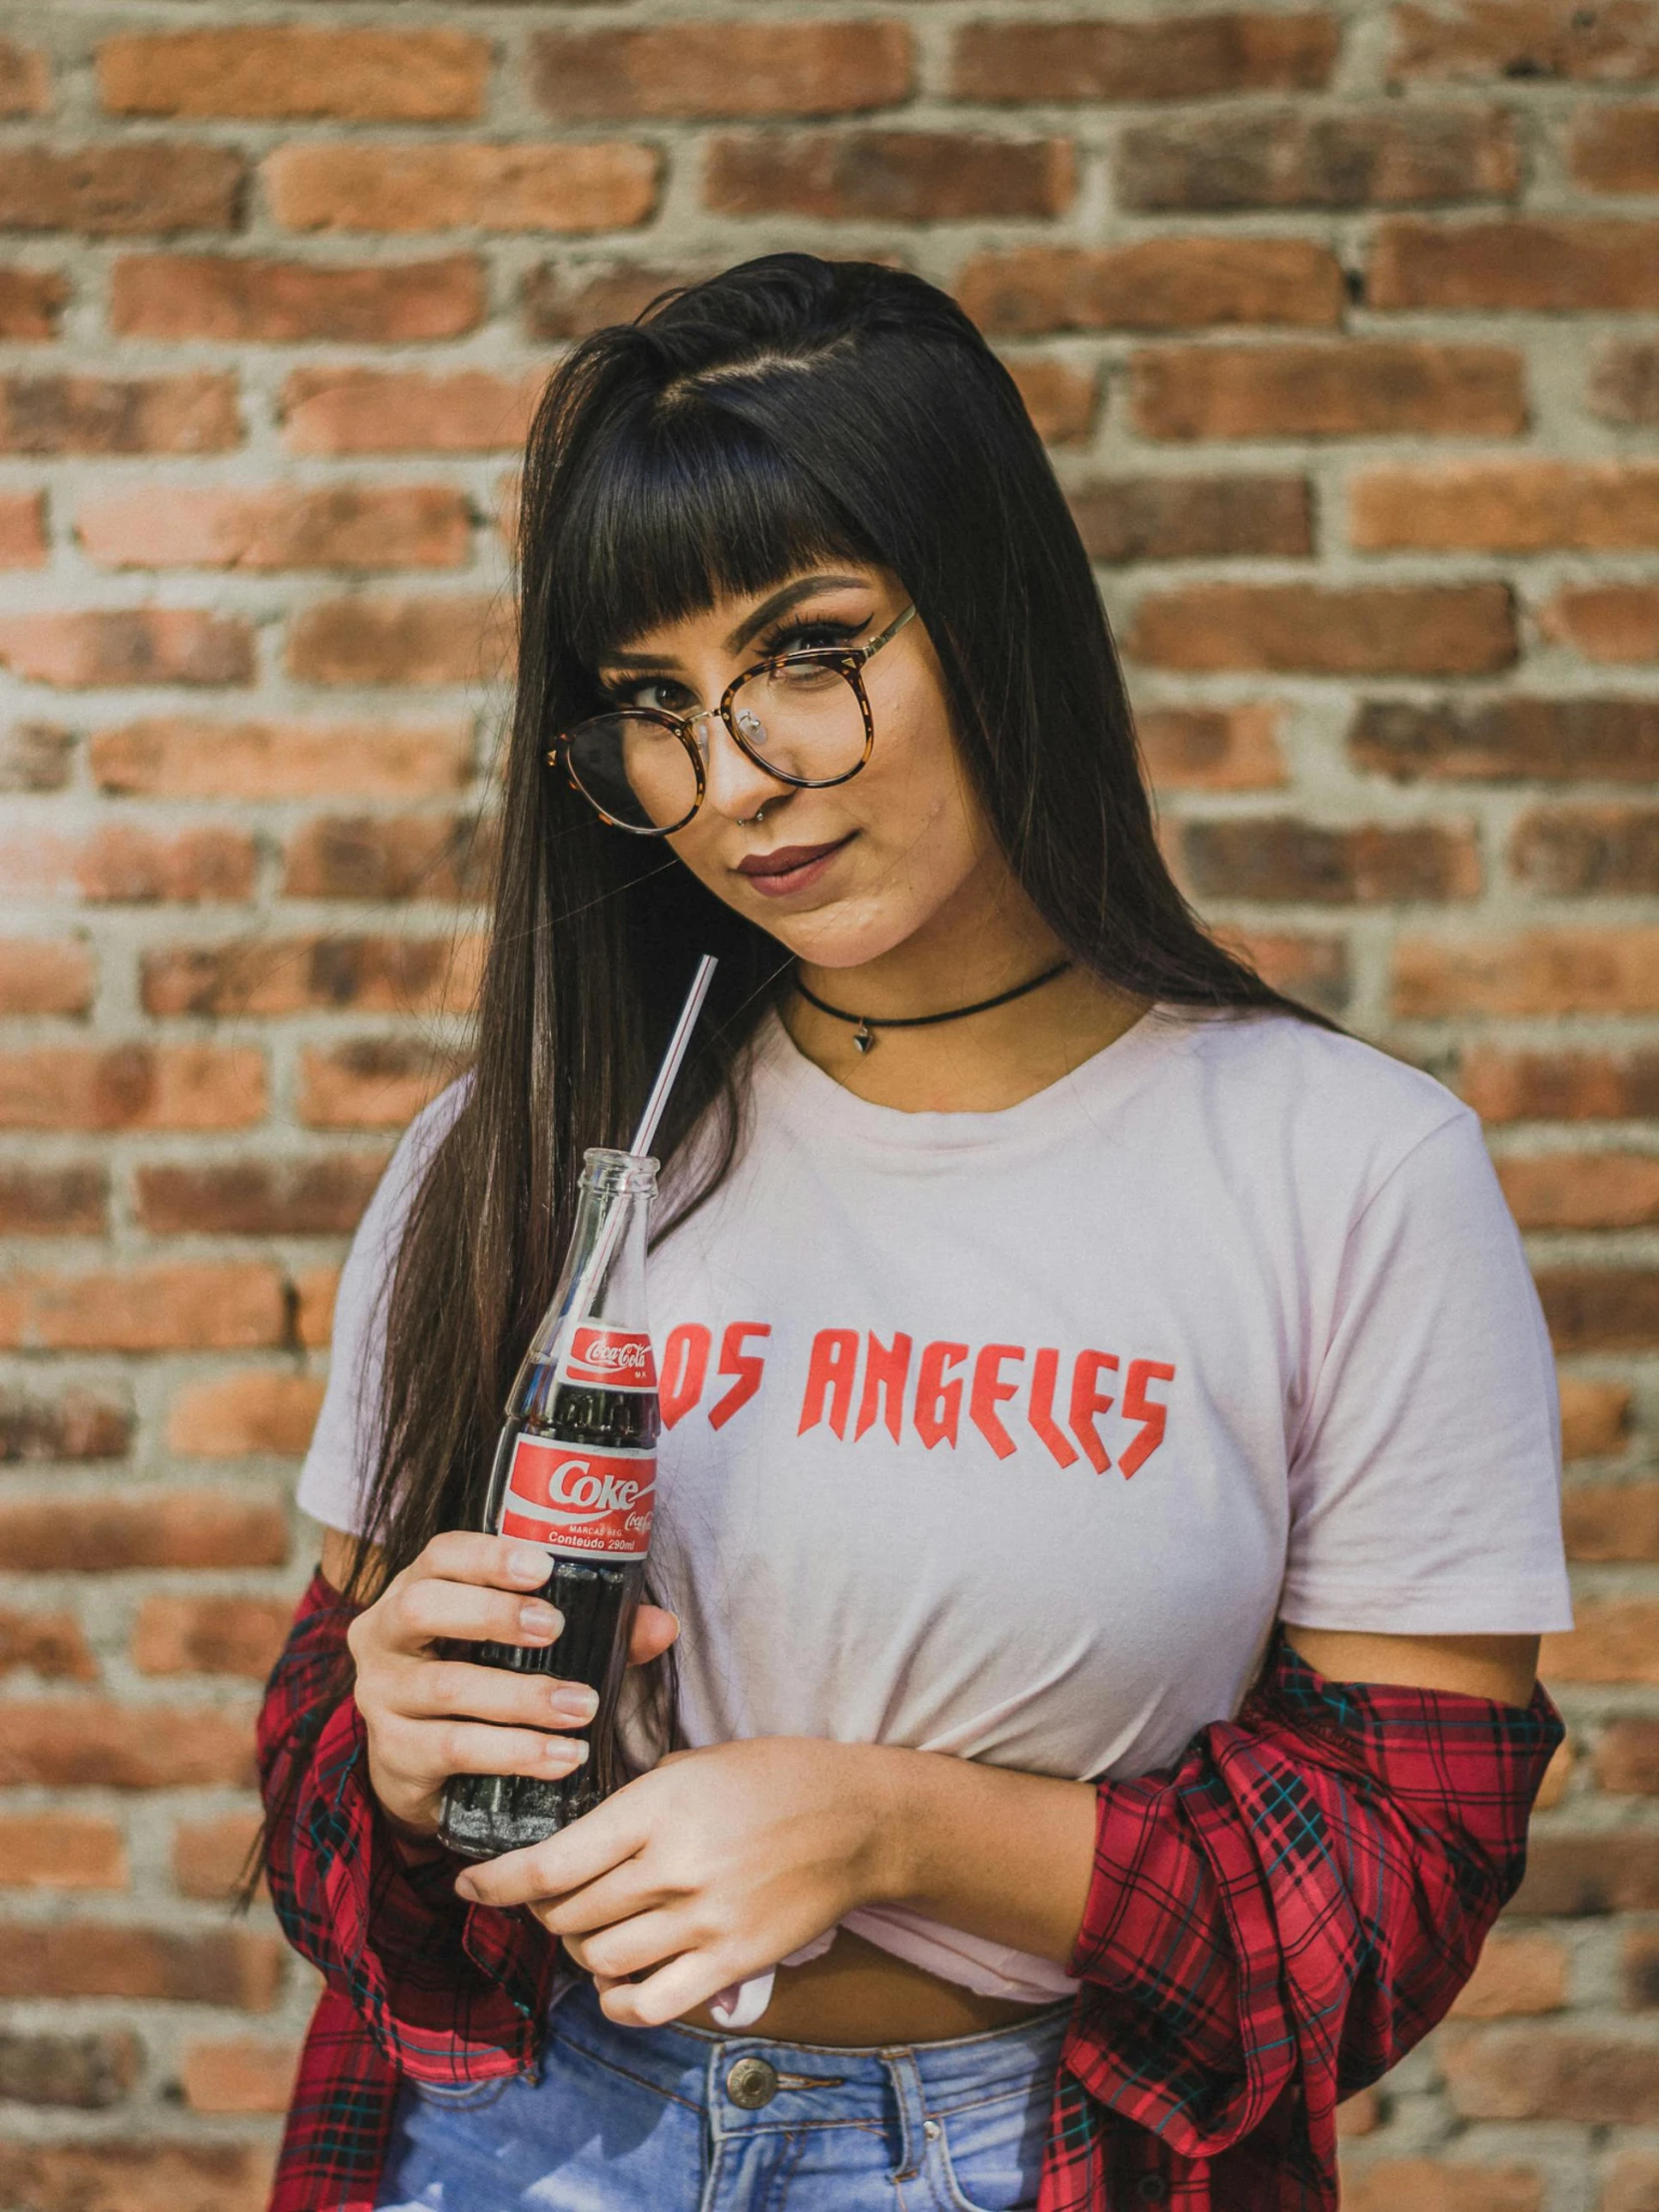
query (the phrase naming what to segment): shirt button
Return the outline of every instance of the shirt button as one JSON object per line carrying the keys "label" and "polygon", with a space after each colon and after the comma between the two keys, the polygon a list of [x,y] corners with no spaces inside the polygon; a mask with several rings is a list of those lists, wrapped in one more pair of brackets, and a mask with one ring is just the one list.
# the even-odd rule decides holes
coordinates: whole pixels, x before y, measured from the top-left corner
{"label": "shirt button", "polygon": [[727,2091],[732,2101],[741,2108],[748,2110],[758,2109],[770,2103],[778,2092],[779,2080],[777,2070],[770,2062],[759,2056],[747,2055],[737,2060],[729,2069],[726,2080]]}

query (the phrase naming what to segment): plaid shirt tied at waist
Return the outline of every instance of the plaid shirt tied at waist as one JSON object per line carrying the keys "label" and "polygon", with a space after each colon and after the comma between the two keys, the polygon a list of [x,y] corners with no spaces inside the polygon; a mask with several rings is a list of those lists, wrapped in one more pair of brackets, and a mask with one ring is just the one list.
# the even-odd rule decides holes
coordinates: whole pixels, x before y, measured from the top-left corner
{"label": "plaid shirt tied at waist", "polygon": [[[1238,1718],[1203,1728],[1171,1769],[1100,1785],[1093,1881],[1069,1971],[1082,1980],[1058,2069],[1037,2212],[1129,2212],[1152,2203],[1188,2212],[1337,2212],[1336,2104],[1383,2074],[1439,2020],[1472,1970],[1487,1931],[1523,1875],[1527,1814],[1564,1726],[1541,1686],[1525,1710],[1466,1695],[1328,1682],[1278,1637]],[[288,1939],[327,1979],[305,2043],[270,2212],[372,2212],[401,2078],[454,2086],[539,2067],[557,1946],[529,1915],[462,1905],[451,1888],[459,1862],[403,1854],[368,1790],[363,1726],[350,1695],[345,1632],[355,1609],[315,1575],[268,1687],[258,1734],[273,1898]]]}

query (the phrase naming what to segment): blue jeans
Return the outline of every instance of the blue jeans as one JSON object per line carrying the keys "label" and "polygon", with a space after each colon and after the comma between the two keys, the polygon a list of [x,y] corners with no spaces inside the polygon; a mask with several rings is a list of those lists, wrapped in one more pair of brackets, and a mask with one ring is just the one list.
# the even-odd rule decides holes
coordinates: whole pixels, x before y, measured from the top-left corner
{"label": "blue jeans", "polygon": [[1033,2206],[1068,2003],[1008,2028],[952,2040],[875,2049],[784,2044],[754,2034],[718,2035],[681,2026],[636,2031],[608,2022],[585,1980],[554,2006],[541,2083],[515,2077],[474,2089],[442,2090],[404,2084],[378,2205],[388,2212],[1026,2212]]}

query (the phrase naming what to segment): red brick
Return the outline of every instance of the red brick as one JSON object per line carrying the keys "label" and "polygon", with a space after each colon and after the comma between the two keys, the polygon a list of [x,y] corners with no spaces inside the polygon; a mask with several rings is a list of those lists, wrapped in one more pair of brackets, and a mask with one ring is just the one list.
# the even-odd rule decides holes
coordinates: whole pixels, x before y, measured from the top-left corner
{"label": "red brick", "polygon": [[264,2212],[274,2153],[270,2145],[222,2140],[182,2142],[151,2137],[141,2141],[103,2137],[83,2143],[22,2139],[0,2144],[0,2198],[24,2212]]}
{"label": "red brick", "polygon": [[75,1273],[13,1273],[0,1279],[0,1344],[22,1349],[145,1351],[269,1347],[282,1341],[283,1304],[280,1278],[269,1265],[251,1262],[215,1265],[200,1263]]}
{"label": "red brick", "polygon": [[1606,805],[1538,808],[1519,820],[1510,835],[1509,860],[1514,876],[1534,889],[1551,895],[1641,894],[1659,890],[1659,808]]}
{"label": "red brick", "polygon": [[1233,949],[1250,962],[1273,987],[1330,1013],[1341,1014],[1347,1003],[1351,988],[1348,947],[1340,936],[1243,928],[1231,923],[1216,933]]}
{"label": "red brick", "polygon": [[0,1463],[80,1461],[122,1457],[130,1447],[133,1429],[133,1410],[125,1398],[102,1390],[72,1385],[49,1397],[14,1388],[0,1391]]}
{"label": "red brick", "polygon": [[1574,123],[1568,148],[1571,171],[1577,183],[1588,190],[1615,195],[1649,195],[1659,192],[1659,108],[1631,104],[1581,110]]}
{"label": "red brick", "polygon": [[332,1154],[317,1159],[141,1164],[136,1177],[137,1217],[141,1226],[154,1234],[227,1234],[243,1236],[310,1236],[352,1233],[385,1167],[385,1154]]}
{"label": "red brick", "polygon": [[332,1266],[298,1272],[295,1278],[296,1303],[295,1328],[299,1342],[306,1350],[326,1350],[330,1344],[340,1271]]}
{"label": "red brick", "polygon": [[305,1450],[320,1406],[324,1386],[321,1379],[268,1370],[254,1370],[185,1385],[172,1403],[167,1430],[168,1449],[185,1456],[230,1457],[253,1453],[296,1456]]}
{"label": "red brick", "polygon": [[7,1996],[104,1996],[231,2005],[254,2011],[270,2010],[280,1985],[283,1968],[282,1946],[276,1937],[245,1931],[217,1930],[183,1933],[111,1923],[12,1923],[0,1944],[0,1992]]}
{"label": "red brick", "polygon": [[655,209],[661,156],[651,147],[624,143],[413,144],[406,146],[297,142],[277,149],[262,165],[265,188],[276,222],[289,229],[307,231],[429,232],[454,227],[575,233],[631,228],[645,222]]}
{"label": "red brick", "polygon": [[23,49],[7,38],[0,41],[0,115],[15,117],[44,114],[51,105],[50,67],[45,53]]}
{"label": "red brick", "polygon": [[279,403],[285,445],[296,453],[325,454],[419,451],[468,452],[521,449],[545,378],[536,372],[516,377],[475,369],[439,374],[348,367],[295,369],[283,383]]}
{"label": "red brick", "polygon": [[191,2042],[182,2053],[180,2072],[185,2101],[192,2110],[211,2113],[284,2113],[291,2096],[301,2048],[296,2040],[277,2041],[264,2038],[240,2037]]}
{"label": "red brick", "polygon": [[257,1049],[191,1044],[156,1046],[136,1044],[111,1046],[39,1046],[0,1055],[0,1127],[63,1129],[221,1129],[245,1127],[264,1119],[267,1101],[264,1057]]}
{"label": "red brick", "polygon": [[494,817],[482,824],[471,816],[414,815],[406,816],[330,816],[314,820],[301,828],[287,845],[282,891],[289,897],[400,900],[413,898],[475,901],[487,895],[494,868],[496,836]]}
{"label": "red brick", "polygon": [[103,2108],[123,2101],[137,2078],[142,2051],[135,2035],[125,2030],[72,2034],[19,2030],[0,2031],[0,2097],[38,2107]]}
{"label": "red brick", "polygon": [[88,1681],[97,1679],[99,1669],[74,1616],[66,1612],[48,1613],[0,1609],[0,1676],[13,1669],[26,1670],[47,1679]]}
{"label": "red brick", "polygon": [[1068,501],[1090,558],[1106,564],[1255,555],[1296,557],[1313,552],[1311,492],[1307,480],[1299,475],[1162,475],[1085,480],[1068,488]]}
{"label": "red brick", "polygon": [[0,379],[0,451],[27,455],[172,453],[189,454],[230,449],[242,441],[236,376],[206,372],[168,376],[111,378],[86,374],[13,374]]}
{"label": "red brick", "polygon": [[1170,328],[1237,323],[1331,326],[1341,321],[1346,297],[1341,269],[1328,248],[1302,239],[1200,237],[1150,239],[1106,249],[1042,245],[983,253],[967,261],[955,289],[965,311],[988,332],[1013,334],[1109,328]]}
{"label": "red brick", "polygon": [[191,608],[148,608],[12,615],[0,619],[0,662],[20,678],[65,688],[169,684],[200,686],[243,686],[254,676],[253,634],[245,621]]}
{"label": "red brick", "polygon": [[1648,1226],[1659,1222],[1659,1155],[1635,1153],[1548,1153],[1531,1156],[1507,1156],[1496,1164],[1510,1209],[1523,1229],[1588,1229]]}
{"label": "red brick", "polygon": [[1650,782],[1659,772],[1659,706],[1639,698],[1529,698],[1509,696],[1472,703],[1422,706],[1400,701],[1365,703],[1350,730],[1349,747],[1356,765],[1402,780]]}
{"label": "red brick", "polygon": [[878,108],[905,100],[913,88],[910,36],[899,21],[700,22],[694,19],[663,26],[544,31],[533,41],[531,86],[544,111],[561,121],[648,118],[679,121],[708,117],[775,114],[797,117]]}
{"label": "red brick", "polygon": [[49,339],[57,333],[61,308],[70,294],[67,280],[56,272],[24,268],[0,268],[0,339]]}
{"label": "red brick", "polygon": [[110,114],[269,119],[330,118],[357,122],[469,120],[482,114],[491,60],[487,41],[453,30],[318,29],[291,24],[252,24],[241,27],[137,34],[107,38],[96,51],[100,103]]}
{"label": "red brick", "polygon": [[1589,219],[1516,219],[1448,226],[1400,218],[1381,225],[1375,236],[1367,283],[1367,297],[1374,307],[1543,311],[1642,310],[1659,306],[1659,223]]}
{"label": "red brick", "polygon": [[141,958],[142,997],[147,1012],[160,1015],[207,1014],[230,1016],[335,1010],[398,1012],[466,1012],[474,1005],[482,957],[482,941],[472,937],[367,935],[329,933],[286,939],[260,937],[227,944],[186,944],[149,950]]}
{"label": "red brick", "polygon": [[77,532],[89,558],[106,566],[124,567],[190,566],[261,571],[299,568],[374,569],[460,566],[467,558],[470,535],[469,505],[462,492],[440,485],[369,486],[338,483],[329,486],[196,489],[174,486],[117,493],[83,504],[77,517]]}
{"label": "red brick", "polygon": [[84,1014],[91,1008],[96,972],[90,950],[84,943],[72,940],[14,938],[0,940],[0,1013],[11,1015],[46,1014]]}
{"label": "red brick", "polygon": [[306,1126],[330,1128],[401,1128],[458,1074],[457,1060],[425,1040],[405,1037],[366,1037],[324,1047],[305,1046],[300,1053],[298,1115]]}
{"label": "red brick", "polygon": [[1606,2170],[1606,2180],[1598,2201],[1600,2212],[1659,2212],[1659,2156],[1639,2149],[1626,2152],[1615,2158]]}
{"label": "red brick", "polygon": [[1606,420],[1645,428],[1659,424],[1659,341],[1611,341],[1596,358],[1591,377],[1589,395],[1592,410]]}
{"label": "red brick", "polygon": [[1659,13],[1650,0],[1617,0],[1595,7],[1565,8],[1553,0],[1440,0],[1431,5],[1408,0],[1393,11],[1394,41],[1390,70],[1395,78],[1560,79],[1617,83],[1659,73]]}
{"label": "red brick", "polygon": [[111,274],[110,326],[117,335],[279,343],[313,340],[396,344],[458,336],[478,326],[485,312],[484,273],[476,255],[462,253],[428,261],[354,268],[261,259],[157,254],[127,257]]}
{"label": "red brick", "polygon": [[1394,1012],[1409,1019],[1488,1014],[1659,1013],[1659,926],[1591,929],[1538,928],[1509,935],[1453,940],[1407,938],[1396,944],[1391,995]]}
{"label": "red brick", "polygon": [[524,280],[523,301],[528,334],[535,340],[556,341],[584,336],[600,326],[634,319],[643,308],[665,290],[694,281],[713,272],[710,267],[626,263],[573,272],[561,259],[531,271]]}
{"label": "red brick", "polygon": [[1624,1911],[1651,1911],[1659,1907],[1659,1836],[1627,1831],[1598,1834],[1535,1834],[1529,1839],[1526,1877],[1511,1906],[1515,1914],[1585,1917]]}
{"label": "red brick", "polygon": [[1562,589],[1540,612],[1540,626],[1545,634],[1593,661],[1616,664],[1659,661],[1659,586],[1611,583]]}
{"label": "red brick", "polygon": [[18,722],[0,728],[0,794],[56,792],[67,787],[72,775],[76,741],[73,732],[44,723]]}
{"label": "red brick", "polygon": [[169,832],[154,830],[133,823],[117,822],[80,836],[21,827],[0,831],[0,896],[109,903],[248,899],[254,887],[257,849],[250,833],[224,827],[202,826]]}
{"label": "red brick", "polygon": [[1382,2124],[1382,2102],[1376,2089],[1367,2089],[1347,2096],[1338,2106],[1336,2114],[1336,2131],[1340,2141],[1358,2138],[1371,2134]]}
{"label": "red brick", "polygon": [[94,237],[237,228],[247,174],[241,156],[226,147],[152,140],[83,147],[74,151],[16,144],[0,149],[0,228],[29,231],[66,231]]}
{"label": "red brick", "polygon": [[1535,1279],[1553,1341],[1559,1353],[1644,1351],[1659,1347],[1659,1271],[1601,1268],[1558,1268],[1537,1272]]}
{"label": "red brick", "polygon": [[1540,2119],[1637,2124],[1659,2118],[1659,2048],[1601,2034],[1532,2028],[1477,2030],[1442,2047],[1441,2060],[1448,2093],[1456,2113],[1471,2119]]}
{"label": "red brick", "polygon": [[1494,1934],[1488,1936],[1473,1973],[1452,2006],[1453,2016],[1485,2019],[1517,2014],[1538,2014],[1560,2009],[1567,2001],[1568,1954],[1556,1937],[1541,1933],[1520,1935]]}
{"label": "red brick", "polygon": [[1143,436],[1166,439],[1518,434],[1527,422],[1522,356],[1507,348],[1362,339],[1342,342],[1144,348],[1130,358],[1130,396],[1136,427]]}
{"label": "red brick", "polygon": [[1092,429],[1097,398],[1096,375],[1055,357],[1023,356],[1003,360],[1039,435],[1048,445],[1086,444]]}
{"label": "red brick", "polygon": [[742,216],[784,214],[825,221],[915,222],[1036,218],[1063,214],[1074,202],[1077,176],[1074,146],[1064,139],[1008,140],[979,135],[916,131],[806,132],[792,129],[716,137],[709,148],[704,175],[704,204],[721,213]]}
{"label": "red brick", "polygon": [[1544,2178],[1531,2168],[1442,2162],[1425,2158],[1398,2158],[1371,2161],[1362,2169],[1344,2169],[1342,2197],[1344,2212],[1539,2212],[1544,2198]]}
{"label": "red brick", "polygon": [[463,723],[408,728],[378,723],[217,722],[187,718],[152,718],[95,733],[88,749],[93,778],[105,792],[177,799],[219,798],[258,801],[317,797],[399,798],[445,794],[463,786],[470,776],[473,750],[470,727]]}
{"label": "red brick", "polygon": [[1288,777],[1278,738],[1280,711],[1270,704],[1253,703],[1230,707],[1153,707],[1142,710],[1137,720],[1141,753],[1155,787],[1166,790],[1227,791],[1265,789],[1285,785]]}
{"label": "red brick", "polygon": [[1632,1395],[1628,1384],[1561,1374],[1558,1378],[1564,1458],[1569,1461],[1621,1451],[1629,1434]]}
{"label": "red brick", "polygon": [[506,673],[511,654],[515,614],[496,594],[441,597],[354,597],[324,602],[303,609],[290,627],[288,671],[299,680],[332,685],[396,684],[406,686],[477,684],[494,680]]}
{"label": "red brick", "polygon": [[1616,1795],[1659,1795],[1659,1720],[1637,1716],[1613,1719],[1605,1726],[1594,1756],[1594,1772],[1598,1789]]}
{"label": "red brick", "polygon": [[1201,897],[1336,904],[1468,898],[1478,893],[1481,882],[1479,852],[1473,830],[1452,824],[1323,826],[1293,817],[1241,817],[1186,823],[1181,836],[1187,873]]}
{"label": "red brick", "polygon": [[1560,548],[1592,550],[1643,550],[1659,547],[1659,465],[1636,462],[1525,461],[1441,463],[1432,469],[1385,468],[1360,474],[1350,491],[1350,542],[1367,550],[1403,548],[1464,549],[1523,553]]}
{"label": "red brick", "polygon": [[120,1828],[110,1820],[88,1816],[43,1812],[0,1816],[0,1887],[64,1890],[124,1890],[129,1884],[129,1869],[125,1844]]}
{"label": "red brick", "polygon": [[[0,1700],[0,1779],[4,1784],[151,1790],[188,1787],[239,1788],[251,1785],[254,1771],[252,1706],[230,1709],[223,1705],[123,1705],[99,1697]],[[8,1945],[0,1942],[0,1959],[8,1959]]]}
{"label": "red brick", "polygon": [[293,1608],[289,1600],[239,1594],[179,1597],[155,1594],[144,1601],[135,1624],[130,1653],[132,1664],[141,1672],[154,1675],[189,1673],[230,1674],[264,1681],[284,1643]]}
{"label": "red brick", "polygon": [[[1604,1563],[1659,1561],[1659,1483],[1642,1481],[1615,1483],[1575,1483],[1564,1489],[1562,1503],[1564,1539],[1568,1556],[1577,1561]],[[1627,1424],[1629,1390],[1623,1391]]]}
{"label": "red brick", "polygon": [[251,1813],[228,1813],[203,1822],[182,1822],[175,1831],[172,1855],[173,1880],[182,1895],[211,1902],[228,1901],[240,1894],[252,1865],[252,1856],[262,1828],[259,1814]]}
{"label": "red brick", "polygon": [[1338,52],[1339,32],[1335,19],[1324,14],[1219,13],[1119,21],[969,23],[957,35],[951,85],[954,97],[984,102],[1190,100],[1211,95],[1270,90],[1318,90],[1328,83]]}
{"label": "red brick", "polygon": [[1659,2006],[1659,1933],[1645,1929],[1632,1929],[1625,1932],[1621,1947],[1620,1959],[1622,2004],[1629,2010],[1652,2010]]}
{"label": "red brick", "polygon": [[92,1164],[31,1167],[20,1163],[14,1165],[0,1164],[0,1235],[102,1235],[107,1228],[108,1172]]}
{"label": "red brick", "polygon": [[1366,208],[1511,196],[1520,177],[1511,121],[1502,110],[1459,107],[1410,106],[1366,110],[1351,108],[1322,113],[1290,108],[1252,115],[1203,116],[1133,125],[1119,136],[1116,163],[1116,195],[1119,206],[1140,211],[1221,211],[1274,207]]}
{"label": "red brick", "polygon": [[157,1568],[249,1567],[281,1565],[287,1557],[288,1537],[282,1508],[268,1495],[233,1491],[129,1489],[124,1493],[0,1499],[0,1560],[7,1570],[34,1572],[99,1572]]}
{"label": "red brick", "polygon": [[1470,675],[1495,672],[1511,664],[1517,652],[1513,613],[1507,589],[1495,583],[1337,587],[1303,584],[1232,584],[1206,583],[1143,597],[1130,627],[1128,652],[1146,664],[1192,671],[1251,669],[1333,675]]}
{"label": "red brick", "polygon": [[45,493],[29,492],[0,496],[0,569],[33,568],[43,566],[47,558]]}

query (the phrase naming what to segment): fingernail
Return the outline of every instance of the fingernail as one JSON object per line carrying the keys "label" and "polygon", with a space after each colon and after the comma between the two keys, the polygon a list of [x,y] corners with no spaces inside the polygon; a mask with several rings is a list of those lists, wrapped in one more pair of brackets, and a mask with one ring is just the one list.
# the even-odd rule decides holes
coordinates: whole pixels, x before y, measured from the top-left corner
{"label": "fingernail", "polygon": [[550,1642],[557,1639],[564,1627],[564,1618],[559,1609],[543,1601],[533,1599],[522,1606],[518,1617],[520,1627],[527,1637],[537,1641]]}
{"label": "fingernail", "polygon": [[471,1874],[463,1874],[456,1881],[454,1886],[456,1895],[467,1902],[477,1902],[479,1894]]}
{"label": "fingernail", "polygon": [[556,1717],[580,1725],[592,1719],[598,1708],[598,1695],[591,1688],[577,1684],[558,1683],[552,1686],[551,1701]]}
{"label": "fingernail", "polygon": [[506,1560],[507,1571],[512,1578],[527,1584],[540,1584],[548,1580],[552,1570],[551,1554],[541,1547],[526,1543],[514,1543],[509,1549]]}
{"label": "fingernail", "polygon": [[589,1755],[589,1746],[585,1741],[569,1739],[550,1739],[546,1746],[544,1755],[549,1765],[557,1768],[562,1772],[568,1772],[584,1763]]}

